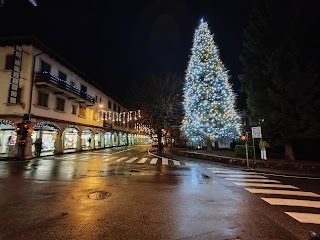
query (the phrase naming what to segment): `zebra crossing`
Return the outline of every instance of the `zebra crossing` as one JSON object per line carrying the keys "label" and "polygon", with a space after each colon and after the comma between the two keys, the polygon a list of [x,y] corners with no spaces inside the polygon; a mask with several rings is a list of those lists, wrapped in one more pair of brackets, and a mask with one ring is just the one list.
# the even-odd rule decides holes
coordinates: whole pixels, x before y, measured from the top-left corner
{"label": "zebra crossing", "polygon": [[144,164],[157,165],[155,164],[167,165],[180,166],[182,165],[191,167],[192,163],[185,162],[181,162],[177,160],[167,158],[163,157],[157,157],[149,158],[145,157],[141,158],[135,156],[133,157],[119,157],[107,155],[108,156],[95,155],[91,154],[85,154],[87,155],[76,156],[72,155],[60,156],[53,156],[53,158],[65,160],[73,160],[86,161],[90,160],[107,162],[131,164]]}
{"label": "zebra crossing", "polygon": [[283,212],[301,223],[314,224],[320,224],[320,195],[312,192],[301,191],[298,187],[291,185],[283,184],[277,180],[269,179],[265,175],[260,173],[241,170],[232,170],[221,167],[208,167],[209,170],[218,176],[224,179],[232,182],[236,185],[242,187],[249,192],[255,194],[263,194],[263,197],[259,198],[271,205],[278,206],[297,207],[297,212],[289,211]]}

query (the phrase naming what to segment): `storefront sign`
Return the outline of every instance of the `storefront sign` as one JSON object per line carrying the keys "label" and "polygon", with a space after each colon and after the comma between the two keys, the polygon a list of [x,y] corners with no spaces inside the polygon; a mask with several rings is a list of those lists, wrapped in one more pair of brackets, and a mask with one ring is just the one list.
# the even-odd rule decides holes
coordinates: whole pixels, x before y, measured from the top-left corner
{"label": "storefront sign", "polygon": [[44,127],[52,127],[58,130],[58,129],[61,130],[61,129],[58,125],[54,123],[49,121],[44,121],[46,122],[41,122],[34,125],[33,128],[35,129],[39,129],[40,127],[40,129]]}
{"label": "storefront sign", "polygon": [[4,119],[0,119],[0,124],[8,125],[12,125],[11,126],[15,127],[15,125],[12,121]]}
{"label": "storefront sign", "polygon": [[262,138],[261,127],[260,126],[258,127],[252,127],[252,138]]}
{"label": "storefront sign", "polygon": [[22,58],[22,47],[20,46],[15,45],[14,50],[14,57],[13,70],[11,76],[11,80],[9,92],[10,93],[9,96],[8,102],[16,104],[17,102],[19,85],[21,68]]}

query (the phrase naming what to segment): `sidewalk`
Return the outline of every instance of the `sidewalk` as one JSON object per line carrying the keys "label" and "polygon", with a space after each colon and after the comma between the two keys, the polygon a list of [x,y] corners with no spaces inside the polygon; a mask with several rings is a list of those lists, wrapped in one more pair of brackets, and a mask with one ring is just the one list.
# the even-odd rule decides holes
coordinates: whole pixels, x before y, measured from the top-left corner
{"label": "sidewalk", "polygon": [[[320,177],[320,162],[302,161],[296,161],[292,162],[279,159],[257,160],[249,159],[249,168],[258,171],[279,174],[289,174],[301,176]],[[200,160],[207,160],[222,163],[240,166],[247,167],[247,161],[245,158],[241,158],[235,157],[234,152],[230,151],[217,151],[209,152],[202,150],[191,150],[183,148],[166,148],[164,155],[171,154]]]}

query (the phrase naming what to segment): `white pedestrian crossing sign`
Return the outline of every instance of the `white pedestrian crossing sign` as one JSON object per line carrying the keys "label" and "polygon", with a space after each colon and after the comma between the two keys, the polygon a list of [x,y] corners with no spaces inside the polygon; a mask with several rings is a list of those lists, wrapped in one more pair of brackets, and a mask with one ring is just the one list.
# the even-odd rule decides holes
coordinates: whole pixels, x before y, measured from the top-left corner
{"label": "white pedestrian crossing sign", "polygon": [[258,127],[252,127],[252,138],[262,138],[261,127],[260,126]]}

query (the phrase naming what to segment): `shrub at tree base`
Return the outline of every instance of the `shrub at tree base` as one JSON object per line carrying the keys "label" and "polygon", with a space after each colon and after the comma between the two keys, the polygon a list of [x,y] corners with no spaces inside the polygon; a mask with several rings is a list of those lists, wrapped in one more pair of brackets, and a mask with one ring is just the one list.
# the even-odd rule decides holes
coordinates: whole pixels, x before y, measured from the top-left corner
{"label": "shrub at tree base", "polygon": [[[237,157],[246,158],[246,149],[245,145],[236,145],[234,150]],[[248,146],[248,157],[251,158],[253,157],[253,152],[254,154],[253,148],[252,146]]]}

